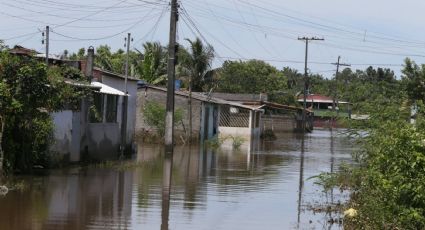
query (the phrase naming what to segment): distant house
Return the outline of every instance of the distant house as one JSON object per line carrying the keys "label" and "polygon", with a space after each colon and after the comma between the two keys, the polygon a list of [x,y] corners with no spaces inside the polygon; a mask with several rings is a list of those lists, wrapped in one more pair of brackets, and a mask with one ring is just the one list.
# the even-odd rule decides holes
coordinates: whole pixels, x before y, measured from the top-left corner
{"label": "distant house", "polygon": [[[310,109],[314,112],[314,116],[315,120],[314,122],[314,126],[319,127],[327,126],[326,125],[332,117],[351,118],[351,105],[348,101],[335,100],[335,112],[333,112],[333,105],[334,101],[333,98],[327,96],[315,94],[311,94],[306,97],[306,107]],[[302,94],[297,101],[303,105],[304,99]]]}
{"label": "distant house", "polygon": [[[255,117],[255,123],[260,125],[260,131],[261,133],[267,130],[272,130],[276,132],[289,132],[298,131],[302,130],[302,108],[294,106],[289,106],[271,102],[268,101],[268,95],[264,93],[256,94],[243,94],[221,93],[212,93],[211,95],[218,98],[239,103],[262,111],[259,117]],[[312,112],[309,110],[307,110],[306,128],[309,130],[313,130],[312,117]]]}
{"label": "distant house", "polygon": [[[188,92],[180,91],[175,91],[175,109],[181,109],[183,112],[183,118],[179,126],[175,127],[175,135],[185,137],[191,132],[193,137],[200,140],[205,140],[217,135],[236,135],[245,136],[249,138],[258,134],[259,136],[259,130],[254,122],[256,114],[258,115],[260,111],[254,108],[238,103],[224,100],[212,97],[199,93],[192,93],[192,130],[188,130],[189,124],[189,113],[188,108],[189,96]],[[167,88],[145,85],[138,89],[137,112],[137,120],[136,131],[137,135],[146,135],[147,133],[155,131],[154,127],[150,127],[145,121],[144,110],[146,103],[153,101],[165,105],[167,94]]]}

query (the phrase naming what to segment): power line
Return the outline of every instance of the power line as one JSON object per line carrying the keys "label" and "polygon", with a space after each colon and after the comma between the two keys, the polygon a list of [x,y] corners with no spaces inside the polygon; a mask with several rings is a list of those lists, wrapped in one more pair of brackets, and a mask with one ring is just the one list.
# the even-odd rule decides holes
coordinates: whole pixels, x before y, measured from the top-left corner
{"label": "power line", "polygon": [[141,19],[127,28],[119,32],[109,35],[101,37],[93,38],[83,38],[72,36],[67,35],[54,31],[50,31],[53,33],[60,36],[74,40],[83,41],[90,41],[103,40],[107,39],[112,38],[126,32],[130,30],[141,23],[144,22],[147,17],[150,16],[151,11]]}

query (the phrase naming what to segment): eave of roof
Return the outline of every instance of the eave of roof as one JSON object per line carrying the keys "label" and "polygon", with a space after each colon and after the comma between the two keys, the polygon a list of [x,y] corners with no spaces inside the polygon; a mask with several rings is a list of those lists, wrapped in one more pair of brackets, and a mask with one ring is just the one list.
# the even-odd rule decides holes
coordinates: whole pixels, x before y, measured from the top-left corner
{"label": "eave of roof", "polygon": [[99,82],[91,82],[91,86],[100,87],[100,91],[99,92],[101,93],[113,95],[124,96],[129,96],[127,93],[127,95],[123,92],[110,86],[104,84]]}
{"label": "eave of roof", "polygon": [[[124,75],[116,73],[110,71],[104,70],[98,67],[94,67],[93,69],[102,73],[103,74],[107,75],[108,76],[115,77],[123,79],[127,78]],[[136,78],[129,76],[128,75],[127,80],[132,81],[136,81],[141,80]]]}
{"label": "eave of roof", "polygon": [[[204,102],[207,102],[217,104],[226,105],[247,109],[256,111],[260,110],[258,108],[254,108],[250,106],[244,105],[240,103],[225,100],[217,98],[207,96],[199,93],[193,92],[192,95],[192,99]],[[149,88],[159,90],[164,92],[168,92],[166,88],[149,85],[145,85],[146,88]],[[189,93],[187,92],[179,91],[175,91],[175,94],[181,96],[185,97],[189,97]]]}

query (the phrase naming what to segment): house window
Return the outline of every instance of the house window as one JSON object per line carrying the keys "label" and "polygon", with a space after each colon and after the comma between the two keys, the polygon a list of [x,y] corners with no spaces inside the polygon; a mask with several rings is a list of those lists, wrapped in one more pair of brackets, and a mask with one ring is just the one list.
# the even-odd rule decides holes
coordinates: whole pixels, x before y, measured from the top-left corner
{"label": "house window", "polygon": [[93,104],[90,106],[89,111],[89,122],[92,123],[102,123],[103,121],[103,114],[104,98],[104,94],[97,93],[93,93]]}
{"label": "house window", "polygon": [[116,123],[117,121],[117,112],[118,100],[118,96],[114,95],[107,95],[106,106],[106,122],[109,123]]}

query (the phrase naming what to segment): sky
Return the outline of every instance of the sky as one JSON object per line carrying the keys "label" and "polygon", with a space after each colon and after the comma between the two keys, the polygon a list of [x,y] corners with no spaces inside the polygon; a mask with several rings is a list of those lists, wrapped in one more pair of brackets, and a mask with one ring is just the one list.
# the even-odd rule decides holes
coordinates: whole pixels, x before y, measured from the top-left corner
{"label": "sky", "polygon": [[[399,78],[403,62],[407,56],[420,64],[425,63],[425,32],[422,28],[424,17],[425,2],[420,0],[338,0],[299,0],[295,1],[251,0],[179,0],[178,42],[184,46],[188,46],[186,38],[192,40],[199,36],[204,42],[212,45],[216,52],[213,66],[218,67],[226,60],[242,60],[257,59],[264,60],[280,69],[287,67],[296,68],[299,72],[304,73],[305,42],[297,39],[301,37],[321,37],[325,41],[313,41],[309,42],[308,71],[313,74],[321,74],[329,78],[335,74],[336,67],[333,65],[341,55],[341,62],[351,64],[353,69],[363,70],[369,66],[393,69]],[[143,51],[143,42],[158,41],[164,45],[168,44],[170,9],[169,0],[0,0],[0,38],[10,47],[17,44],[43,52],[45,48],[42,33],[48,24],[50,28],[50,53],[61,55],[64,50],[75,53],[79,48],[107,44],[114,50],[124,49],[126,33],[132,33],[133,42],[131,48]]]}

